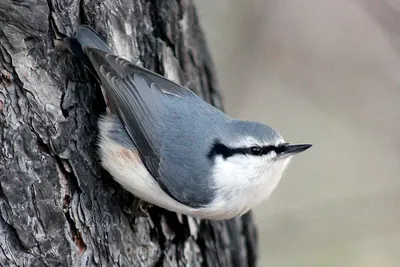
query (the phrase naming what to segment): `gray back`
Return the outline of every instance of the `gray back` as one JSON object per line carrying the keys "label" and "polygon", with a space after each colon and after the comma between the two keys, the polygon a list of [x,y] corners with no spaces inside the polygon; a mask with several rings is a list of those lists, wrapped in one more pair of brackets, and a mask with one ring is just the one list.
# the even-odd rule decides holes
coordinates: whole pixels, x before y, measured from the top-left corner
{"label": "gray back", "polygon": [[191,206],[195,207],[209,204],[214,198],[214,193],[212,188],[216,188],[211,178],[211,170],[213,162],[207,156],[213,146],[214,140],[219,139],[226,134],[229,122],[232,120],[223,113],[197,97],[183,98],[169,96],[164,106],[166,110],[160,114],[160,130],[162,143],[161,152],[162,157],[160,171],[163,175],[168,176],[167,180],[170,185],[166,185],[173,195],[182,202]]}

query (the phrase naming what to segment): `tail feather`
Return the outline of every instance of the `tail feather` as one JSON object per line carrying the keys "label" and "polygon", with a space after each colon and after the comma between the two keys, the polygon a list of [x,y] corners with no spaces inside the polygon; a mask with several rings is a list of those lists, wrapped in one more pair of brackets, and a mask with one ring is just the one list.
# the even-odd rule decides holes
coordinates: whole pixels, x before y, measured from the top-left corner
{"label": "tail feather", "polygon": [[82,48],[86,46],[96,48],[104,51],[108,53],[112,53],[112,51],[94,30],[90,27],[86,25],[79,25],[74,37],[70,37],[64,38],[63,42],[69,51],[84,64],[97,79],[99,78],[94,68],[86,54],[84,52]]}
{"label": "tail feather", "polygon": [[110,49],[106,44],[94,30],[90,27],[86,25],[79,25],[75,37],[81,45],[83,48],[83,46],[87,46],[99,49],[104,51],[108,53],[113,53]]}

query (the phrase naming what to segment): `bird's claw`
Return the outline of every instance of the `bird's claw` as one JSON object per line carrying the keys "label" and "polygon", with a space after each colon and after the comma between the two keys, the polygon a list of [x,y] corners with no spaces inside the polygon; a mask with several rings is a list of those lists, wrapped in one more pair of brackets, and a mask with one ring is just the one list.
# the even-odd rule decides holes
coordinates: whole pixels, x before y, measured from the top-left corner
{"label": "bird's claw", "polygon": [[134,202],[135,209],[137,213],[138,216],[149,218],[149,214],[147,210],[152,207],[152,204],[151,204],[140,199],[136,198]]}

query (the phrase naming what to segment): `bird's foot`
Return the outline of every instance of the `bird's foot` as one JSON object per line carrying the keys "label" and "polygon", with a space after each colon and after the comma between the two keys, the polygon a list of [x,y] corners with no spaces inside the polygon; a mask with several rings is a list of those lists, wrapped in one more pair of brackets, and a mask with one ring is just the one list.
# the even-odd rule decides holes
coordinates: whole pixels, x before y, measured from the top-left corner
{"label": "bird's foot", "polygon": [[136,198],[135,197],[134,203],[135,209],[137,213],[138,216],[149,218],[149,214],[147,210],[153,206],[153,205],[140,199]]}

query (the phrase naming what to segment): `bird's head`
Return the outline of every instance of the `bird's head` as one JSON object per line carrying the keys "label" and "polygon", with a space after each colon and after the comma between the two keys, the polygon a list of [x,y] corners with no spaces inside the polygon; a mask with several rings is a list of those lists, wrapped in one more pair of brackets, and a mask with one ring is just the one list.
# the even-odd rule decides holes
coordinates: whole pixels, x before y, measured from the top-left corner
{"label": "bird's head", "polygon": [[212,174],[216,187],[220,195],[223,190],[229,199],[242,193],[247,189],[249,194],[253,190],[255,194],[260,194],[259,199],[267,197],[276,187],[280,179],[292,156],[308,149],[312,145],[308,144],[292,144],[285,142],[281,135],[269,126],[259,123],[246,121],[232,120],[227,128],[213,144],[208,157],[213,160],[213,165]]}

